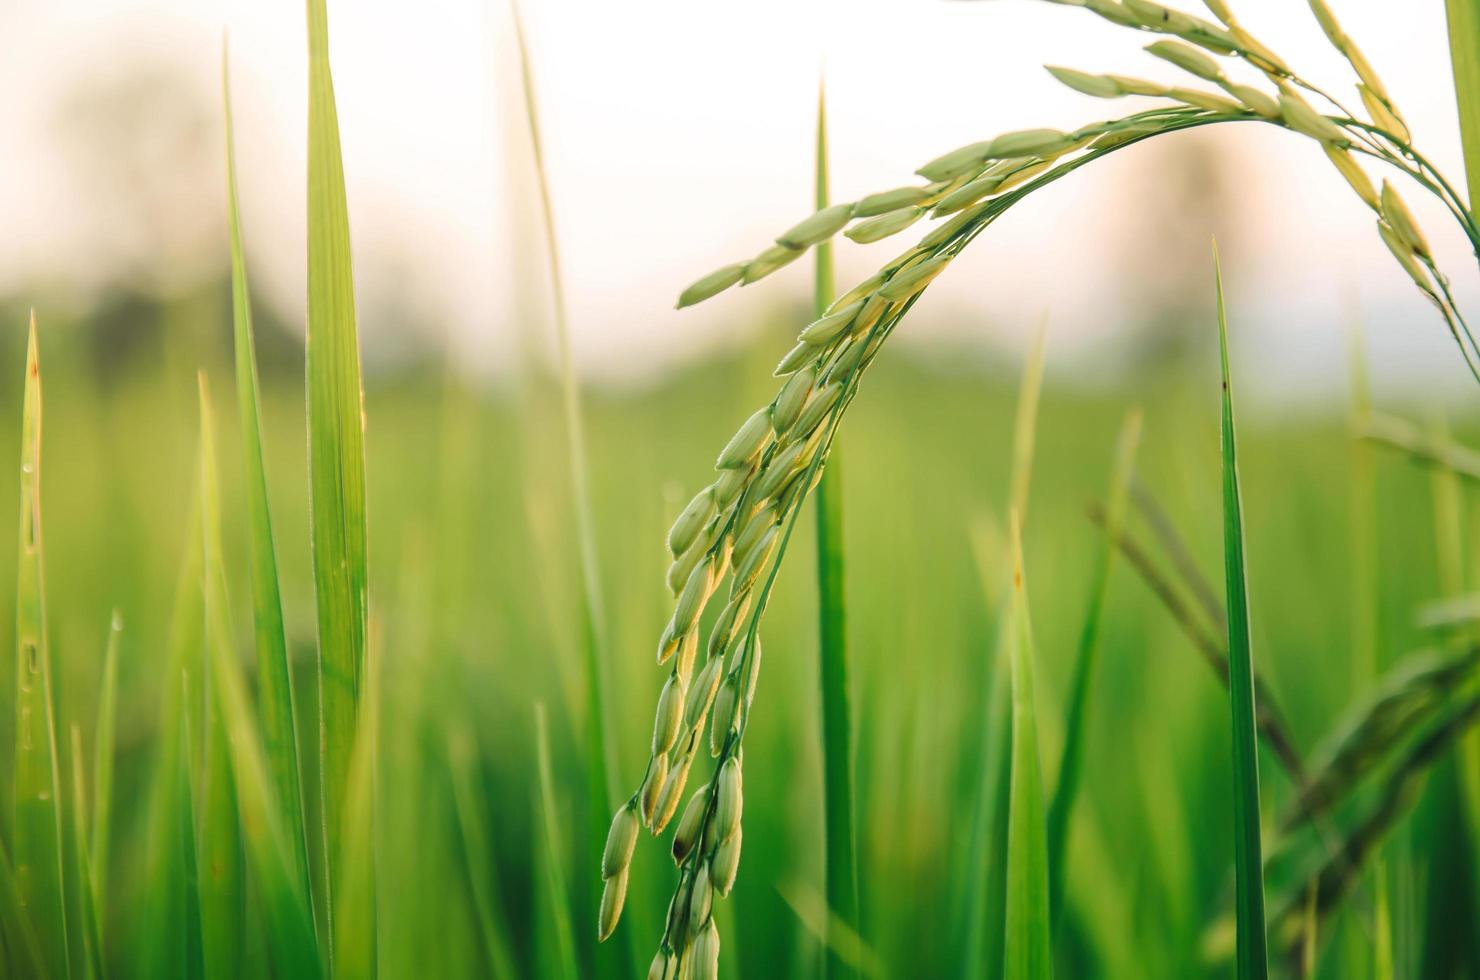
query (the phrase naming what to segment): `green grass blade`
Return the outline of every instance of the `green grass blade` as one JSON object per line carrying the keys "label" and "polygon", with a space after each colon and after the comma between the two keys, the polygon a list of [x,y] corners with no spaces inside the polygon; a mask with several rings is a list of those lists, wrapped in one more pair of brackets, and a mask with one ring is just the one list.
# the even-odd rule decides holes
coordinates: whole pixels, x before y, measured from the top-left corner
{"label": "green grass blade", "polygon": [[454,803],[466,858],[465,862],[490,975],[499,980],[513,980],[518,974],[504,926],[505,919],[497,893],[495,864],[488,843],[487,829],[476,783],[476,758],[472,733],[459,726],[448,734],[448,757]]}
{"label": "green grass blade", "polygon": [[536,704],[535,709],[541,842],[537,859],[549,908],[547,912],[553,930],[556,960],[548,966],[569,980],[575,980],[579,975],[570,910],[559,842],[559,820],[556,809],[546,714],[544,704]]}
{"label": "green grass blade", "polygon": [[1033,686],[1034,654],[1017,515],[1011,515],[1013,578],[1013,636],[1011,644],[1012,734],[1010,792],[1007,844],[1007,887],[1003,976],[1008,980],[1035,980],[1052,976],[1048,857]]}
{"label": "green grass blade", "polygon": [[[201,980],[205,977],[206,933],[201,896],[198,840],[195,800],[198,794],[192,762],[198,755],[191,712],[187,710],[179,713],[179,749],[175,757],[176,775],[172,788],[180,863],[179,867],[184,927],[178,935],[156,937],[163,945],[177,939],[181,944],[181,975],[192,980]],[[181,690],[187,698],[194,694],[188,675],[181,673]]]}
{"label": "green grass blade", "polygon": [[1141,427],[1141,413],[1133,410],[1123,423],[1117,447],[1108,500],[1107,532],[1104,536],[1092,586],[1089,606],[1080,637],[1066,716],[1064,743],[1056,786],[1048,813],[1047,830],[1052,918],[1056,926],[1060,918],[1069,822],[1081,776],[1090,695],[1099,657],[1101,620],[1116,549],[1115,540],[1125,515],[1128,493]]}
{"label": "green grass blade", "polygon": [[[94,906],[101,914],[108,909],[109,879],[109,862],[111,851],[113,788],[118,682],[118,659],[122,628],[122,620],[118,610],[113,610],[105,654],[94,746],[94,797],[90,846],[91,874],[89,885],[93,893]],[[100,944],[99,957],[106,957],[106,951]]]}
{"label": "green grass blade", "polygon": [[[586,447],[581,394],[573,362],[560,251],[555,226],[551,191],[544,159],[543,139],[529,51],[517,2],[511,4],[524,99],[525,114],[538,189],[560,376],[562,411],[569,461],[568,465],[579,550],[583,600],[581,626],[585,670],[587,779],[587,839],[593,842],[604,840],[611,812],[617,804],[612,789],[617,780],[613,741],[607,731],[610,710],[606,650],[607,629],[599,575],[600,567]],[[619,928],[609,941],[610,953],[598,947],[597,966],[602,975],[630,970],[634,961],[628,930]],[[596,919],[596,890],[589,891],[590,921]]]}
{"label": "green grass blade", "polygon": [[240,831],[238,847],[243,848],[254,876],[253,890],[259,897],[273,962],[281,976],[314,977],[322,974],[308,897],[289,844],[263,750],[241,680],[232,641],[229,600],[220,548],[219,501],[209,408],[202,381],[201,543],[200,562],[205,600],[205,647],[209,662],[209,720],[219,731],[224,756],[208,755],[212,763],[227,764]]}
{"label": "green grass blade", "polygon": [[[826,903],[833,914],[826,919],[829,929],[838,923],[855,936],[859,934],[859,902],[853,786],[850,673],[846,629],[842,483],[838,445],[835,439],[816,494],[818,611],[819,623],[819,681],[824,789],[824,836]],[[827,208],[829,197],[825,97],[819,89],[816,156],[816,210]],[[833,297],[834,277],[831,243],[823,243],[816,248],[814,315],[821,318]],[[824,976],[856,977],[857,965],[838,954],[842,940],[825,942]]]}
{"label": "green grass blade", "polygon": [[14,854],[16,878],[21,901],[35,927],[49,974],[55,977],[70,976],[67,907],[64,885],[62,824],[52,667],[45,618],[40,477],[42,402],[35,315],[31,315],[25,375],[21,448],[20,539],[17,584],[16,644],[17,648]]}
{"label": "green grass blade", "polygon": [[99,935],[99,912],[90,883],[93,876],[88,844],[88,812],[86,800],[81,731],[75,722],[70,729],[72,849],[75,866],[75,880],[79,883],[74,900],[74,909],[78,915],[82,954],[82,975],[92,980],[104,976]]}
{"label": "green grass blade", "polygon": [[2,837],[0,837],[0,934],[10,971],[9,975],[29,977],[41,977],[46,975],[42,950],[28,912],[22,901],[16,876]]}
{"label": "green grass blade", "polygon": [[248,515],[248,556],[251,581],[258,688],[258,712],[276,797],[283,808],[282,820],[299,872],[308,888],[307,831],[302,797],[294,693],[284,623],[261,432],[258,377],[252,317],[240,222],[228,61],[223,47],[223,96],[236,385],[243,452],[243,477]]}
{"label": "green grass blade", "polygon": [[1480,0],[1446,0],[1448,34],[1466,172],[1470,207],[1480,196]]}
{"label": "green grass blade", "polygon": [[[202,755],[204,762],[197,781],[198,790],[200,855],[198,864],[204,961],[209,976],[234,976],[240,967],[244,926],[244,901],[243,864],[235,786],[232,778],[227,737],[220,711],[209,694],[203,694]],[[213,419],[204,373],[199,376],[200,473],[203,583],[206,643],[201,653],[201,676],[209,677],[213,665],[207,661],[207,651],[232,646],[227,591],[222,570],[219,495]]]}
{"label": "green grass blade", "polygon": [[329,62],[327,17],[324,0],[308,0],[309,76],[307,392],[312,548],[318,627],[322,785],[329,879],[338,856],[346,786],[357,728],[357,712],[363,677],[367,620],[367,545],[363,401],[351,259],[351,245],[336,106]]}
{"label": "green grass blade", "polygon": [[1215,249],[1215,272],[1222,383],[1221,422],[1224,554],[1229,654],[1229,683],[1232,725],[1234,830],[1235,838],[1237,975],[1242,980],[1267,977],[1268,966],[1262,857],[1253,660],[1251,647],[1242,512],[1237,462],[1235,428],[1229,369],[1226,312],[1221,274]]}
{"label": "green grass blade", "polygon": [[344,825],[340,832],[341,848],[334,893],[338,896],[334,921],[335,977],[350,980],[374,980],[378,965],[374,822],[379,714],[379,667],[375,649],[368,650],[362,705],[345,798]]}

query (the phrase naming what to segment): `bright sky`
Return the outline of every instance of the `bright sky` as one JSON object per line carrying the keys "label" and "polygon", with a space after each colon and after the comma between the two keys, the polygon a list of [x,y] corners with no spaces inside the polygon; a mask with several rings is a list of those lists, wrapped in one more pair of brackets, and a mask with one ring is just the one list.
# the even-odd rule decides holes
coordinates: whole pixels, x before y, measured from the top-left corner
{"label": "bright sky", "polygon": [[[749,256],[809,210],[815,90],[826,69],[835,195],[851,197],[909,182],[915,166],[944,150],[1012,128],[1077,125],[1133,109],[1064,90],[1040,68],[1044,62],[1186,82],[1139,48],[1154,38],[1109,26],[1086,12],[1028,0],[696,3],[691,0],[524,0],[579,365],[591,375],[640,375],[738,335],[782,296],[801,301],[810,283],[804,262],[694,311],[671,309],[678,289],[714,266]],[[143,154],[153,194],[125,208],[77,191],[78,152],[57,135],[56,104],[85,82],[108,89],[138,64],[169,62],[216,128],[221,31],[229,29],[250,274],[290,322],[303,310],[304,9],[293,0],[7,0],[0,8],[7,55],[0,64],[0,290],[46,281],[58,295],[90,285],[129,247],[170,255],[163,281],[184,280],[221,255],[219,129],[206,131],[198,157]],[[468,365],[496,372],[510,361],[519,290],[541,266],[528,234],[530,187],[506,0],[330,0],[331,39],[367,350],[395,351],[407,318],[448,326]],[[1269,386],[1297,389],[1310,374],[1341,378],[1345,319],[1360,306],[1378,374],[1460,384],[1463,372],[1440,323],[1388,257],[1362,209],[1309,142],[1258,126],[1192,138],[1231,161],[1222,179],[1239,206],[1206,230],[1224,243],[1236,333],[1242,327]],[[1180,205],[1157,194],[1166,150],[1134,149],[1041,193],[997,224],[931,291],[910,329],[917,338],[1010,347],[1050,308],[1055,349],[1071,360],[1114,355],[1118,333],[1146,292],[1126,286],[1138,268],[1203,268],[1177,234]],[[1418,144],[1459,185],[1463,179],[1441,3],[1329,0],[1404,109]],[[1302,5],[1292,0],[1231,0],[1246,26],[1330,90],[1351,94],[1351,77]],[[1480,308],[1474,265],[1458,231],[1414,189],[1407,192],[1470,309]],[[903,244],[844,245],[839,258],[843,283],[865,276]],[[143,246],[115,226],[136,226]]]}

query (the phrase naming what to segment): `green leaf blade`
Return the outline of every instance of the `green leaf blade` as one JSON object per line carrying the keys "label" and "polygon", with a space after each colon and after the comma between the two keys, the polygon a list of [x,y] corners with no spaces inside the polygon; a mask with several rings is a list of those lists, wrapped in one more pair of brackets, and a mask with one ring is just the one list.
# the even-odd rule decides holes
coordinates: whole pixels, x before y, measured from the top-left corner
{"label": "green leaf blade", "polygon": [[248,553],[253,606],[258,684],[258,708],[270,772],[292,855],[308,888],[307,825],[302,796],[294,691],[283,616],[275,544],[268,498],[265,457],[262,445],[259,384],[250,298],[247,280],[239,208],[233,122],[227,59],[223,48],[223,109],[225,125],[228,213],[236,386],[243,452],[243,478],[248,515]]}
{"label": "green leaf blade", "polygon": [[313,569],[318,623],[322,780],[329,864],[337,862],[345,796],[357,726],[357,715],[363,677],[367,618],[367,552],[363,404],[347,207],[336,105],[329,61],[327,17],[324,0],[308,0],[309,74],[307,397]]}
{"label": "green leaf blade", "polygon": [[1011,518],[1013,585],[1013,634],[1010,657],[1012,739],[1009,811],[1007,834],[1007,878],[1003,975],[1008,980],[1044,980],[1053,976],[1052,964],[1048,856],[1034,694],[1034,653],[1017,516]]}
{"label": "green leaf blade", "polygon": [[17,577],[16,641],[17,645],[14,851],[15,873],[20,901],[32,921],[48,972],[57,977],[70,976],[62,830],[55,709],[51,658],[46,632],[40,483],[42,398],[35,315],[31,315],[24,385],[21,452],[20,537]]}
{"label": "green leaf blade", "polygon": [[1236,437],[1229,367],[1226,312],[1222,279],[1215,249],[1215,272],[1221,372],[1221,428],[1224,560],[1229,653],[1229,685],[1232,726],[1236,899],[1236,949],[1237,975],[1242,980],[1268,977],[1268,968],[1256,733],[1255,690],[1247,590],[1242,509],[1236,450]]}

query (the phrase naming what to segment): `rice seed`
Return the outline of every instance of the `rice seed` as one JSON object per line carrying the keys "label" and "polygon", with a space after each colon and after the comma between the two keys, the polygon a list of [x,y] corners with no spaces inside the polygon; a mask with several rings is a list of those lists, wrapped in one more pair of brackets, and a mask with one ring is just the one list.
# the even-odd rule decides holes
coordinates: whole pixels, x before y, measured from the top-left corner
{"label": "rice seed", "polygon": [[944,268],[952,256],[940,254],[890,278],[879,291],[879,295],[891,302],[902,303],[925,288]]}
{"label": "rice seed", "polygon": [[815,379],[815,368],[806,368],[793,374],[782,387],[771,406],[771,419],[772,427],[779,439],[787,430],[796,420],[805,404]]}
{"label": "rice seed", "polygon": [[1278,101],[1266,93],[1254,87],[1224,80],[1221,84],[1227,92],[1249,109],[1267,119],[1278,119],[1282,115]]}
{"label": "rice seed", "polygon": [[845,331],[864,306],[864,301],[859,301],[834,313],[826,315],[810,324],[802,330],[798,337],[799,342],[816,347],[824,346]]}
{"label": "rice seed", "polygon": [[843,392],[843,384],[839,381],[832,381],[824,386],[815,390],[800,414],[793,428],[792,435],[798,437],[810,434],[827,415],[837,403]]}
{"label": "rice seed", "polygon": [[754,465],[744,465],[723,470],[713,486],[713,493],[717,509],[722,512],[734,502],[748,483],[754,471]]}
{"label": "rice seed", "polygon": [[937,217],[953,214],[976,203],[983,198],[996,192],[1003,180],[1002,176],[988,172],[980,177],[964,185],[942,199],[935,207],[933,212]]}
{"label": "rice seed", "polygon": [[677,972],[677,963],[673,954],[665,949],[660,949],[651,963],[647,976],[647,980],[674,980]]}
{"label": "rice seed", "polygon": [[853,204],[839,204],[823,208],[786,231],[776,239],[777,244],[792,249],[804,249],[827,240],[843,228],[853,218]]}
{"label": "rice seed", "polygon": [[1405,244],[1416,254],[1426,258],[1432,255],[1426,241],[1406,205],[1397,192],[1388,181],[1383,180],[1380,201],[1380,212],[1387,223]]}
{"label": "rice seed", "polygon": [[721,677],[721,670],[723,662],[720,658],[713,658],[708,661],[693,684],[688,702],[683,731],[695,731],[702,723],[716,694]]}
{"label": "rice seed", "polygon": [[815,359],[818,354],[818,348],[805,343],[799,343],[781,358],[773,372],[773,376],[780,377],[785,376],[795,371],[803,365]]}
{"label": "rice seed", "polygon": [[720,842],[710,860],[709,880],[716,893],[722,898],[728,896],[736,879],[743,838],[743,827],[737,827],[734,833]]}
{"label": "rice seed", "polygon": [[602,878],[610,878],[623,871],[630,865],[638,832],[639,819],[635,802],[629,802],[617,811],[612,820],[602,858]]}
{"label": "rice seed", "polygon": [[720,453],[715,465],[715,469],[722,470],[742,466],[751,460],[762,448],[770,434],[771,429],[768,409],[763,408],[749,417],[735,433]]}
{"label": "rice seed", "polygon": [[1218,63],[1198,49],[1176,41],[1164,40],[1152,43],[1143,49],[1149,53],[1207,81],[1218,82],[1223,78],[1222,70]]}
{"label": "rice seed", "polygon": [[1270,49],[1251,35],[1237,23],[1228,26],[1227,34],[1231,39],[1235,51],[1266,74],[1276,76],[1287,76],[1290,70],[1284,61]]}
{"label": "rice seed", "polygon": [[1292,92],[1286,91],[1281,93],[1279,100],[1281,115],[1288,127],[1295,131],[1324,143],[1343,144],[1347,143],[1347,136],[1337,125],[1319,113],[1300,97]]}
{"label": "rice seed", "polygon": [[668,773],[668,758],[664,753],[653,757],[647,774],[639,791],[639,812],[643,826],[652,827],[657,803]]}
{"label": "rice seed", "polygon": [[672,619],[670,618],[661,635],[657,650],[656,661],[660,666],[667,662],[682,642],[682,635],[675,633]]}
{"label": "rice seed", "polygon": [[1165,96],[1167,92],[1167,86],[1160,83],[1121,75],[1106,75],[1124,95],[1133,95],[1157,97]]}
{"label": "rice seed", "polygon": [[833,301],[825,312],[831,313],[850,305],[858,300],[867,298],[876,291],[886,278],[885,274],[881,271],[859,283]]}
{"label": "rice seed", "polygon": [[749,591],[738,594],[730,599],[717,619],[711,631],[708,646],[708,654],[710,658],[723,657],[734,637],[742,618],[748,610],[751,602],[752,595]]}
{"label": "rice seed", "polygon": [[1141,27],[1140,21],[1116,0],[1084,0],[1083,6],[1104,19],[1121,26],[1132,27]]}
{"label": "rice seed", "polygon": [[706,785],[695,792],[687,803],[675,829],[671,851],[675,864],[681,865],[693,849],[698,840],[708,805],[709,787]]}
{"label": "rice seed", "polygon": [[779,243],[766,248],[746,265],[742,277],[742,284],[749,285],[767,276],[805,254],[803,249],[793,248]]}
{"label": "rice seed", "polygon": [[1410,141],[1410,133],[1405,123],[1394,108],[1388,102],[1366,85],[1358,85],[1359,94],[1366,109],[1375,126],[1393,136],[1399,141],[1405,143]]}
{"label": "rice seed", "polygon": [[711,917],[690,944],[684,958],[685,968],[688,972],[684,980],[715,980],[718,976],[718,965],[720,950],[720,940],[717,928]]}
{"label": "rice seed", "polygon": [[921,248],[935,249],[945,244],[982,217],[986,210],[993,204],[989,201],[984,201],[961,212],[949,221],[936,227],[919,242]]}
{"label": "rice seed", "polygon": [[1000,194],[1027,181],[1048,169],[1051,164],[1050,160],[1037,160],[1020,167],[1000,179],[995,193]]}
{"label": "rice seed", "polygon": [[725,677],[717,694],[713,708],[710,731],[710,746],[711,756],[717,758],[721,753],[725,740],[734,725],[738,682],[733,671]]}
{"label": "rice seed", "polygon": [[702,277],[694,282],[683,291],[677,301],[676,308],[681,309],[694,305],[710,298],[740,282],[747,270],[747,262],[738,262],[720,268]]}
{"label": "rice seed", "polygon": [[1225,112],[1234,113],[1241,112],[1245,109],[1240,103],[1222,96],[1191,89],[1181,88],[1171,88],[1168,93],[1169,97],[1193,106],[1215,112]]}
{"label": "rice seed", "polygon": [[722,764],[717,780],[718,787],[714,823],[716,837],[722,841],[726,839],[737,830],[740,824],[743,805],[742,780],[740,767],[735,758],[731,757]]}
{"label": "rice seed", "polygon": [[1434,289],[1423,266],[1418,261],[1409,243],[1382,219],[1377,222],[1379,235],[1392,253],[1418,287],[1430,296],[1434,296]]}
{"label": "rice seed", "polygon": [[737,535],[732,554],[737,566],[742,564],[762,538],[777,522],[779,510],[774,506],[768,506],[760,509],[746,522],[745,526]]}
{"label": "rice seed", "polygon": [[601,901],[598,934],[598,941],[605,941],[613,933],[620,918],[625,901],[628,879],[628,869],[624,867],[621,871],[605,880]]}
{"label": "rice seed", "polygon": [[756,576],[774,551],[779,539],[776,526],[772,526],[746,557],[744,562],[737,564],[730,594],[735,595],[748,589],[754,582]]}
{"label": "rice seed", "polygon": [[996,159],[1027,156],[1040,156],[1063,151],[1072,141],[1065,133],[1054,129],[1040,128],[1016,131],[1002,134],[991,141],[988,156]]}
{"label": "rice seed", "polygon": [[914,224],[926,211],[925,207],[910,206],[863,221],[844,232],[846,237],[858,244],[869,244],[897,234]]}
{"label": "rice seed", "polygon": [[671,553],[677,558],[687,550],[709,519],[714,515],[716,507],[711,487],[706,487],[695,496],[679,515],[669,532],[668,545]]}
{"label": "rice seed", "polygon": [[951,180],[959,176],[970,172],[984,165],[991,154],[993,141],[981,141],[964,146],[935,158],[918,169],[916,173],[932,181]]}
{"label": "rice seed", "polygon": [[1045,66],[1046,70],[1057,80],[1068,87],[1083,94],[1100,98],[1117,98],[1127,94],[1112,76],[1104,75],[1096,75],[1065,67],[1055,66]]}
{"label": "rice seed", "polygon": [[866,218],[884,214],[906,207],[919,204],[931,196],[933,191],[930,187],[914,186],[906,186],[887,191],[870,194],[861,199],[852,208],[852,218]]}
{"label": "rice seed", "polygon": [[653,818],[650,825],[651,832],[655,835],[660,834],[673,817],[685,786],[693,758],[692,754],[686,754],[672,767],[666,776],[654,806]]}
{"label": "rice seed", "polygon": [[694,627],[710,593],[715,578],[713,561],[700,564],[693,569],[676,603],[673,619],[675,632],[686,633]]}
{"label": "rice seed", "polygon": [[1350,153],[1329,144],[1323,144],[1323,148],[1329,160],[1356,193],[1368,206],[1382,213],[1382,208],[1378,196],[1369,177]]}
{"label": "rice seed", "polygon": [[688,927],[691,934],[698,934],[706,922],[711,921],[713,902],[713,889],[710,882],[708,864],[701,863],[695,873],[695,878],[690,890]]}
{"label": "rice seed", "polygon": [[677,659],[673,668],[686,691],[689,687],[689,680],[696,657],[699,643],[699,634],[697,628],[688,632],[679,646]]}
{"label": "rice seed", "polygon": [[1338,50],[1342,50],[1345,36],[1334,16],[1323,0],[1308,0],[1310,8],[1326,37]]}
{"label": "rice seed", "polygon": [[794,442],[773,456],[753,485],[755,495],[759,499],[766,499],[777,492],[799,462],[805,447],[804,442]]}
{"label": "rice seed", "polygon": [[682,713],[685,693],[682,680],[673,672],[667,680],[660,696],[656,713],[652,746],[652,755],[657,756],[662,755],[669,751],[677,740]]}

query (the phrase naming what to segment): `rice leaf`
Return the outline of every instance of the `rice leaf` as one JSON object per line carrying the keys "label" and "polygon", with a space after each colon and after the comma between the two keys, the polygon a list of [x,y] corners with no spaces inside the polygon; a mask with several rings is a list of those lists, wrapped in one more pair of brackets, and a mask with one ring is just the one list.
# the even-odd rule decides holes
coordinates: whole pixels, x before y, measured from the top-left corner
{"label": "rice leaf", "polygon": [[[94,796],[90,847],[91,875],[89,886],[92,890],[94,904],[100,915],[108,909],[109,881],[109,859],[111,850],[114,756],[115,752],[119,648],[123,626],[120,612],[113,610],[105,654],[94,746]],[[106,959],[106,951],[100,944],[99,956]]]}
{"label": "rice leaf", "polygon": [[42,401],[35,314],[31,314],[25,375],[21,445],[20,540],[17,579],[16,643],[17,647],[14,850],[15,874],[21,904],[34,925],[48,973],[57,978],[71,975],[64,880],[62,824],[52,667],[46,627],[40,486]]}
{"label": "rice leaf", "polygon": [[248,545],[258,684],[258,712],[276,797],[283,808],[282,822],[306,889],[309,881],[306,820],[301,790],[294,689],[285,632],[261,432],[258,376],[249,289],[247,282],[238,198],[228,59],[223,47],[223,87],[236,387],[243,452],[243,480],[247,507]]}
{"label": "rice leaf", "polygon": [[[842,487],[838,443],[835,438],[816,492],[819,649],[819,677],[824,801],[824,836],[826,903],[832,914],[824,920],[830,932],[837,925],[857,937],[859,929],[851,726],[851,690],[846,625]],[[815,250],[814,318],[821,318],[832,300],[834,275],[831,242],[820,243]],[[829,188],[825,103],[825,95],[819,90],[817,124],[815,208],[820,211],[828,206]],[[840,955],[841,942],[825,938],[824,976],[856,977],[858,964]]]}
{"label": "rice leaf", "polygon": [[[320,750],[328,879],[335,877],[332,866],[338,858],[346,786],[357,728],[357,715],[363,677],[367,621],[367,544],[363,404],[347,207],[336,107],[329,60],[327,18],[324,0],[308,0],[309,66],[307,400],[313,568],[317,609],[320,697]],[[326,905],[332,910],[332,884]]]}
{"label": "rice leaf", "polygon": [[322,974],[310,904],[281,820],[281,806],[273,797],[273,786],[233,650],[229,602],[220,548],[218,498],[208,409],[202,385],[201,546],[199,563],[205,598],[205,646],[209,660],[210,716],[220,728],[240,820],[241,843],[253,873],[253,891],[258,896],[273,963],[279,975],[312,978]]}
{"label": "rice leaf", "polygon": [[549,908],[547,914],[553,930],[556,961],[548,966],[569,980],[579,977],[566,885],[559,844],[559,819],[556,812],[546,712],[542,702],[535,705],[536,743],[539,786],[538,802],[541,840],[537,860]]}
{"label": "rice leaf", "polygon": [[1448,34],[1467,180],[1468,197],[1472,208],[1480,197],[1480,0],[1445,0]]}
{"label": "rice leaf", "polygon": [[[204,697],[201,738],[203,763],[197,781],[200,853],[198,863],[204,964],[210,976],[234,976],[239,969],[243,945],[244,917],[244,885],[236,792],[232,777],[226,733],[219,710],[207,692]],[[203,587],[206,642],[200,653],[200,676],[208,678],[214,665],[207,660],[209,649],[232,649],[228,607],[216,611],[215,605],[227,606],[227,594],[222,569],[219,499],[213,423],[205,375],[199,374],[200,473]]]}
{"label": "rice leaf", "polygon": [[1124,518],[1128,493],[1141,426],[1141,412],[1133,411],[1125,418],[1119,437],[1109,492],[1106,528],[1092,586],[1089,606],[1080,636],[1066,717],[1064,742],[1056,786],[1047,817],[1047,846],[1049,859],[1051,911],[1054,923],[1058,924],[1061,907],[1069,820],[1078,790],[1082,766],[1090,694],[1099,657],[1100,624],[1116,549],[1115,541]]}
{"label": "rice leaf", "polygon": [[94,900],[94,893],[90,886],[92,871],[88,845],[88,812],[86,801],[81,732],[75,722],[70,728],[72,855],[75,865],[75,879],[78,883],[73,907],[78,916],[82,955],[81,974],[91,980],[104,976],[99,933],[99,908]]}
{"label": "rice leaf", "polygon": [[1237,975],[1242,980],[1267,977],[1268,968],[1261,838],[1253,656],[1251,648],[1241,502],[1228,354],[1226,312],[1222,280],[1215,247],[1214,256],[1222,383],[1221,419],[1224,554],[1229,660],[1229,685],[1232,721],[1234,830],[1235,838]]}
{"label": "rice leaf", "polygon": [[448,757],[453,797],[465,854],[468,875],[490,975],[501,980],[511,980],[519,975],[504,927],[505,919],[496,888],[496,869],[488,841],[488,833],[476,783],[476,760],[473,736],[466,728],[458,727],[448,733]]}
{"label": "rice leaf", "polygon": [[356,980],[373,980],[378,969],[377,928],[376,862],[374,824],[379,713],[379,666],[372,635],[372,646],[367,652],[366,680],[346,794],[335,893],[338,897],[333,921],[334,935],[334,976]]}
{"label": "rice leaf", "polygon": [[1007,842],[1007,880],[1003,976],[1008,980],[1035,980],[1052,977],[1048,858],[1034,697],[1034,653],[1017,514],[1011,516],[1013,583],[1013,635],[1010,654],[1012,736],[1010,790]]}
{"label": "rice leaf", "polygon": [[22,903],[18,882],[2,836],[0,836],[0,936],[11,975],[40,977],[45,975],[43,953],[28,912]]}

